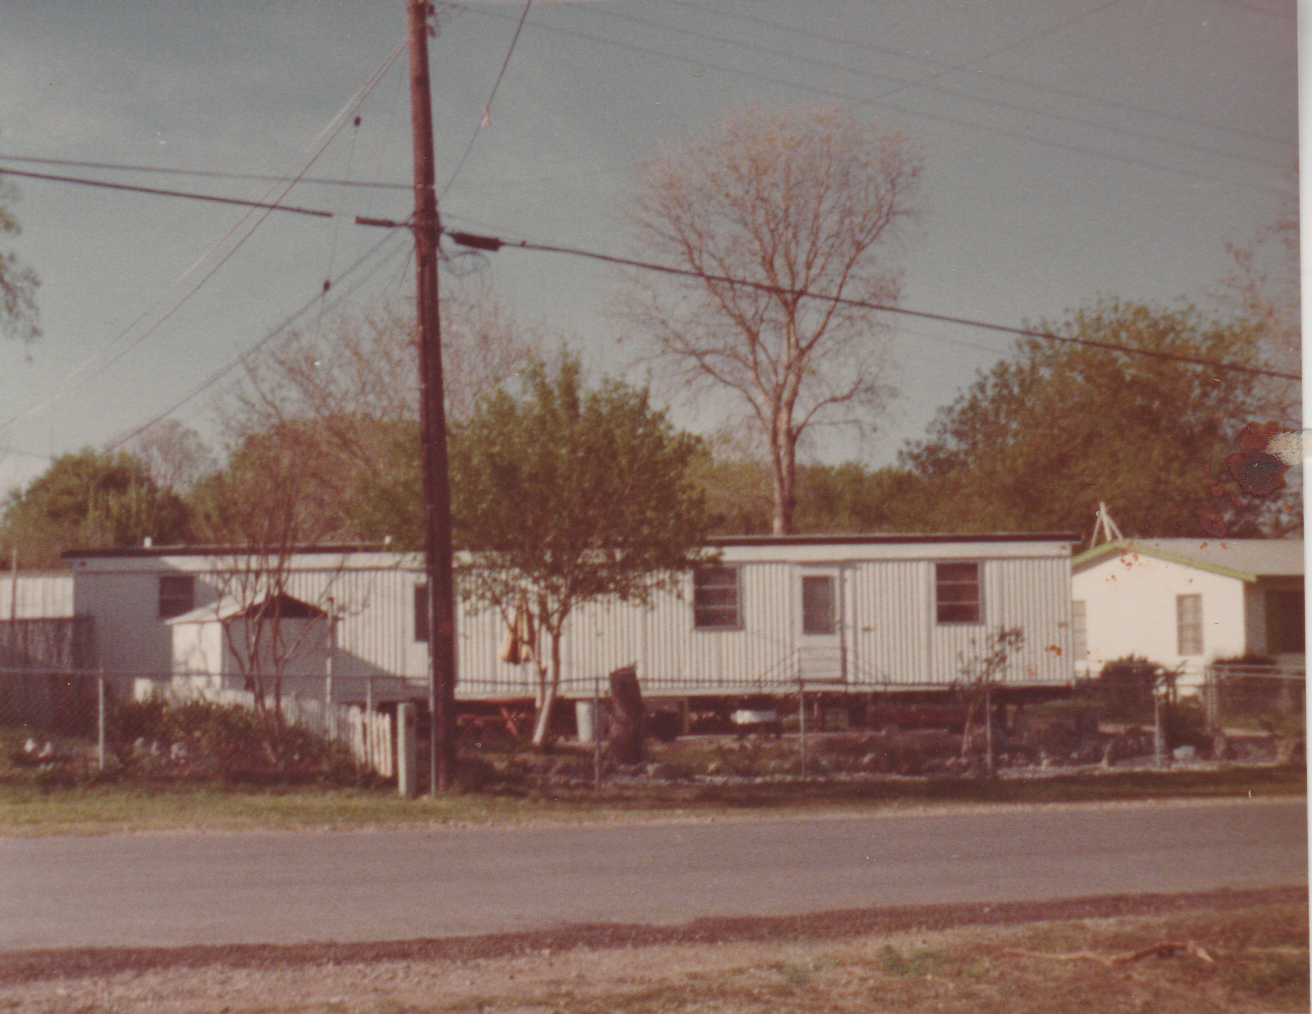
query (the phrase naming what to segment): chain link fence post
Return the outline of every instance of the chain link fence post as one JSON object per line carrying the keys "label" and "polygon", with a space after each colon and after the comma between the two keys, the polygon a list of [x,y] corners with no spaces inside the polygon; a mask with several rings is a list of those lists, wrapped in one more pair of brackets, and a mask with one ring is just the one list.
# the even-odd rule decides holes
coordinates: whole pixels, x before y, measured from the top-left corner
{"label": "chain link fence post", "polygon": [[103,668],[97,670],[97,688],[98,710],[97,723],[98,729],[97,757],[99,770],[103,772],[106,766],[107,697],[106,688],[106,680]]}

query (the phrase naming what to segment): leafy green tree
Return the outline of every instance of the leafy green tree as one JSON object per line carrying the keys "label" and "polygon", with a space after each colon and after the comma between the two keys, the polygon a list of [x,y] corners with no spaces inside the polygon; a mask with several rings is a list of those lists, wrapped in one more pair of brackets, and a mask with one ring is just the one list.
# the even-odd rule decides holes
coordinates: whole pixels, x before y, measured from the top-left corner
{"label": "leafy green tree", "polygon": [[479,398],[471,414],[452,432],[453,528],[456,545],[468,553],[458,572],[462,595],[475,603],[498,609],[509,622],[522,609],[549,643],[548,659],[535,658],[540,690],[533,742],[540,747],[548,738],[548,721],[561,679],[560,641],[568,616],[581,603],[609,600],[646,603],[658,589],[669,587],[701,558],[706,525],[703,503],[687,474],[700,442],[674,428],[664,413],[651,407],[647,393],[611,379],[585,389],[578,358],[564,354],[553,365],[534,358],[522,371],[518,394],[500,388]]}
{"label": "leafy green tree", "polygon": [[[1011,357],[1000,362],[936,416],[927,438],[904,449],[900,461],[928,483],[927,507],[943,530],[968,531],[1091,530],[1099,503],[1104,502],[1124,533],[1141,537],[1278,534],[1298,507],[1275,492],[1258,498],[1242,490],[1225,463],[1238,451],[1240,435],[1259,407],[1258,379],[1254,374],[1049,340],[1021,339]],[[1257,333],[1250,323],[1208,321],[1192,308],[1170,311],[1143,304],[1103,300],[1055,325],[1041,324],[1038,329],[1064,336],[1219,362],[1259,364]]]}
{"label": "leafy green tree", "polygon": [[812,533],[851,533],[924,531],[935,527],[934,510],[927,500],[928,486],[921,477],[905,469],[890,467],[869,470],[856,461],[836,465],[810,464],[799,469],[797,523],[798,531]]}
{"label": "leafy green tree", "polygon": [[188,506],[177,494],[159,487],[149,475],[142,460],[125,452],[103,452],[87,448],[55,458],[49,469],[21,491],[12,492],[5,502],[1,526],[6,550],[18,548],[24,567],[57,566],[64,549],[138,546],[147,537],[163,545],[186,541],[190,533]]}
{"label": "leafy green tree", "polygon": [[[14,252],[0,252],[0,333],[8,333],[25,341],[31,341],[39,335],[38,316],[34,293],[39,284],[36,273],[20,261]],[[17,198],[17,189],[0,176],[0,237],[17,237],[21,232],[21,227],[10,209]]]}

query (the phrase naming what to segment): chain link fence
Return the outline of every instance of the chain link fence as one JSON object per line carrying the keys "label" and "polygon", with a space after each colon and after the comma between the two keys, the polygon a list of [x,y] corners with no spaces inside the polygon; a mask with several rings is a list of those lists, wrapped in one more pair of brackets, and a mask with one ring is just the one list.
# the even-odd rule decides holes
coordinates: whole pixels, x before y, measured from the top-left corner
{"label": "chain link fence", "polygon": [[1205,671],[1201,695],[1208,725],[1212,729],[1242,733],[1266,733],[1284,736],[1305,736],[1306,696],[1306,675],[1301,666],[1216,664]]}

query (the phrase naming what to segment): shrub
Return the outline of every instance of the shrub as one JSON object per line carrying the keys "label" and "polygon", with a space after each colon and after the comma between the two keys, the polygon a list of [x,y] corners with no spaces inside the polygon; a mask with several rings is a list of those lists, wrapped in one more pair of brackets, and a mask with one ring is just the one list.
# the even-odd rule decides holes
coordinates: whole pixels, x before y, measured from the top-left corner
{"label": "shrub", "polygon": [[1092,684],[1092,691],[1105,717],[1115,720],[1134,721],[1151,721],[1153,714],[1153,691],[1174,676],[1175,672],[1158,663],[1132,655],[1106,663]]}
{"label": "shrub", "polygon": [[127,700],[116,703],[107,717],[107,734],[115,754],[124,768],[144,768],[154,775],[177,777],[218,777],[235,781],[280,782],[322,780],[337,784],[368,784],[374,777],[359,767],[347,748],[273,713],[252,711],[239,706],[196,700],[170,706],[158,698],[144,701]]}

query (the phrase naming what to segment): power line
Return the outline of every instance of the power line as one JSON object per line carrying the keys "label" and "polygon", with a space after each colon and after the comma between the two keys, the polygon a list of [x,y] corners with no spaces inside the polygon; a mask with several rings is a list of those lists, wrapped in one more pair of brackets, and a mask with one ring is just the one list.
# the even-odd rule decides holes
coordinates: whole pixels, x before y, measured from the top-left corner
{"label": "power line", "polygon": [[[375,72],[319,134],[309,147],[311,152],[300,172],[287,180],[278,195],[280,201],[309,169],[404,50],[406,46],[404,39]],[[160,328],[227,263],[278,206],[276,200],[263,206],[263,212],[218,262],[169,308],[163,316],[98,368],[102,372]],[[60,381],[52,395],[0,422],[0,430],[39,412],[61,400],[73,389],[74,383],[97,359],[129,334],[131,330],[165,301],[162,296],[124,328],[94,351]],[[200,267],[205,260],[239,230],[256,209],[252,208],[201,256],[173,285],[177,285]],[[269,188],[268,197],[280,188],[276,186]]]}
{"label": "power line", "polygon": [[[324,289],[268,332],[236,359],[210,374],[198,385],[163,411],[105,446],[108,451],[122,446],[151,426],[172,415],[183,406],[205,392],[243,363],[247,357],[263,348],[290,328],[295,322],[314,308],[316,304],[326,306],[330,289]],[[406,247],[398,247],[377,263],[372,270],[343,292],[337,294],[329,309],[340,306],[365,284],[400,251],[405,251]],[[341,281],[349,276],[398,234],[390,232],[332,281],[331,290],[336,290]]]}
{"label": "power line", "polygon": [[930,81],[968,68],[974,63],[983,61],[1057,31],[1124,1],[1107,0],[1100,6],[962,63],[947,64],[923,78],[915,79],[879,72],[873,74],[837,61],[805,56],[786,50],[687,28],[672,26],[635,15],[599,8],[591,13],[657,28],[666,31],[773,57],[779,57],[836,71],[890,80],[896,85],[871,97],[871,101],[881,101],[901,92],[912,90],[943,94],[1032,116],[1040,116],[1109,132],[1220,157],[1248,161],[1270,168],[1281,168],[1260,157],[1242,152],[1226,151],[1186,141],[1171,140],[1154,133],[1034,107],[940,85],[931,85]]}
{"label": "power line", "polygon": [[283,211],[325,218],[333,218],[335,213],[314,209],[309,209],[277,203],[270,203],[156,188],[152,188],[72,177],[60,176],[17,170],[0,165],[0,175],[6,175],[140,193],[235,205],[251,208]]}
{"label": "power line", "polygon": [[[156,174],[265,182],[282,182],[286,180],[286,175],[250,173],[192,169],[113,163],[98,161],[84,161],[0,154],[0,161],[117,171],[140,172]],[[413,184],[303,176],[296,181],[301,184],[403,190],[409,191],[413,189]]]}
{"label": "power line", "polygon": [[[708,13],[721,18],[756,24],[793,35],[809,38],[831,45],[843,45],[878,55],[930,65],[945,73],[966,68],[981,58],[958,64],[854,40],[850,38],[833,36],[805,28],[787,25],[720,5],[706,5],[698,0],[662,0],[662,2],[693,10],[700,16]],[[1167,112],[1051,84],[1038,85],[1024,79],[971,67],[969,73],[973,76],[1002,82],[1044,92],[1092,102],[1108,107],[1230,134],[1288,148],[1293,146],[1288,139],[1276,138],[1234,126],[1222,126],[1180,114]]]}
{"label": "power line", "polygon": [[1099,348],[1124,353],[1236,372],[1241,372],[1289,380],[1302,380],[1301,375],[1284,373],[1241,364],[1224,362],[1062,335],[889,305],[717,275],[574,248],[534,243],[524,240],[512,242],[492,237],[448,230],[447,234],[455,242],[473,249],[494,252],[507,248],[568,255],[634,268],[757,290],[777,295],[814,299],[820,301],[969,327],[985,329],[1017,336]]}
{"label": "power line", "polygon": [[[1037,144],[1054,149],[1174,174],[1213,183],[1281,196],[1284,191],[1242,179],[1231,179],[1122,154],[1110,153],[1086,146],[1051,139],[1023,130],[984,125],[971,120],[914,109],[817,85],[803,83],[754,71],[598,36],[580,30],[534,22],[537,29],[677,62],[700,68],[712,68],[731,74],[856,104],[891,110],[905,116],[972,130],[981,130],[1028,144]],[[468,11],[484,16],[504,19],[509,17],[490,9],[469,7]]]}
{"label": "power line", "polygon": [[490,112],[492,104],[506,71],[529,12],[533,0],[526,0],[524,7],[502,64],[485,105],[481,121],[474,131],[459,161],[439,196],[444,198],[459,175],[482,129],[490,125]]}

